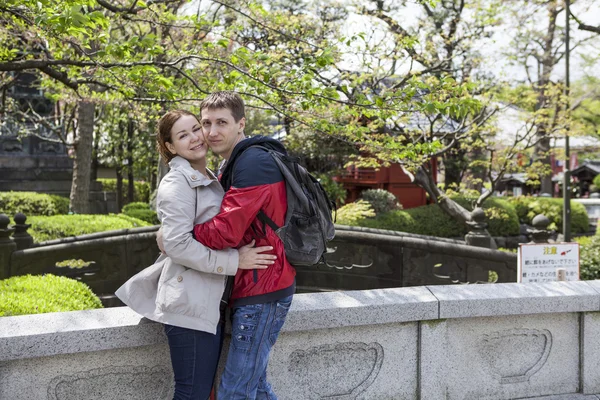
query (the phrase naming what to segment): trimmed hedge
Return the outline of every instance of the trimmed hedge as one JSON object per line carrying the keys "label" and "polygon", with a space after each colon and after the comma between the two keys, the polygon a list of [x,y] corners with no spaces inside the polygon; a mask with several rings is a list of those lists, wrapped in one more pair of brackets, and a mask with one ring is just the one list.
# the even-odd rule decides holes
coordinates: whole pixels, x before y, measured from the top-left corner
{"label": "trimmed hedge", "polygon": [[[148,203],[150,195],[150,184],[147,182],[138,181],[134,181],[134,202],[143,202]],[[116,192],[117,180],[115,179],[97,179],[101,184],[102,182],[103,191],[112,192]],[[125,202],[127,194],[128,180],[123,178],[123,202]]]}
{"label": "trimmed hedge", "polygon": [[370,204],[377,215],[380,215],[398,209],[402,209],[402,207],[399,203],[395,195],[390,192],[386,190],[380,189],[369,189],[362,192],[360,198]]}
{"label": "trimmed hedge", "polygon": [[54,312],[60,312],[103,308],[102,303],[86,284],[73,279],[48,274],[41,276],[35,276],[31,275],[11,277],[0,281],[0,316],[8,316]]}
{"label": "trimmed hedge", "polygon": [[12,217],[19,211],[27,216],[50,216],[54,215],[67,214],[69,209],[69,199],[60,196],[31,192],[0,192],[0,212]]}
{"label": "trimmed hedge", "polygon": [[[468,231],[467,227],[455,220],[447,214],[436,204],[433,204],[405,210],[396,210],[380,215],[375,218],[365,218],[357,220],[353,225],[373,228],[393,230],[425,235],[441,237],[457,237],[464,236]],[[488,230],[492,236],[507,236],[519,234],[519,223],[516,213],[513,208],[507,201],[496,198],[491,198],[485,201],[483,207],[488,218]],[[451,198],[467,209],[471,210],[471,201],[461,196],[454,196]]]}
{"label": "trimmed hedge", "polygon": [[97,215],[77,214],[73,215],[43,216],[30,217],[27,221],[31,226],[28,231],[33,237],[36,242],[40,242],[67,237],[106,231],[154,225],[145,221],[122,214]]}
{"label": "trimmed hedge", "polygon": [[156,212],[150,209],[150,205],[148,203],[138,202],[135,202],[128,204],[123,207],[123,213],[128,216],[142,220],[154,225],[161,224],[158,218]]}
{"label": "trimmed hedge", "polygon": [[[543,214],[548,217],[551,223],[548,228],[562,232],[563,200],[558,198],[549,198],[521,196],[510,198],[508,200],[514,207],[521,222],[526,224],[531,225],[534,217],[539,214]],[[571,201],[571,231],[574,233],[587,233],[589,230],[589,219],[584,205],[577,202]]]}

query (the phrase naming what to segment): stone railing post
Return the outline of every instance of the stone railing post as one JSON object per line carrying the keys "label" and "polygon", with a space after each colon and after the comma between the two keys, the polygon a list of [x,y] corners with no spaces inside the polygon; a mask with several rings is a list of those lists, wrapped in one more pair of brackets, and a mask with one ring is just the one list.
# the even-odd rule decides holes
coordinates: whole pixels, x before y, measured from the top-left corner
{"label": "stone railing post", "polygon": [[4,214],[0,214],[0,279],[4,279],[9,277],[10,273],[10,262],[12,253],[17,250],[17,246],[15,242],[9,237],[14,230],[14,229],[9,227],[10,219]]}
{"label": "stone railing post", "polygon": [[27,231],[31,224],[25,224],[27,218],[24,214],[20,213],[16,213],[14,217],[15,224],[13,226],[14,230],[13,239],[16,244],[18,250],[26,249],[32,247],[34,242],[33,238]]}
{"label": "stone railing post", "polygon": [[496,249],[496,245],[495,242],[487,230],[487,224],[485,221],[485,211],[481,208],[475,208],[471,213],[471,220],[466,222],[470,229],[470,230],[465,236],[465,241],[468,245],[487,248],[490,249]]}
{"label": "stone railing post", "polygon": [[533,218],[532,222],[533,228],[526,229],[531,238],[531,243],[549,243],[549,239],[552,234],[547,228],[551,221],[543,214],[539,214]]}

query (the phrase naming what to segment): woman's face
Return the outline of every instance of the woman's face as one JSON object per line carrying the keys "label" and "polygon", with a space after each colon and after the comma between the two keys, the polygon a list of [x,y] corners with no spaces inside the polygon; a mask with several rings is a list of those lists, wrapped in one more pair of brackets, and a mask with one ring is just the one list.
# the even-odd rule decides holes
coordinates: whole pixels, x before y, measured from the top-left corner
{"label": "woman's face", "polygon": [[202,133],[202,129],[198,121],[194,116],[188,115],[182,115],[175,123],[171,130],[171,142],[166,142],[166,147],[172,154],[180,156],[192,163],[199,161],[203,161],[207,152],[207,147]]}

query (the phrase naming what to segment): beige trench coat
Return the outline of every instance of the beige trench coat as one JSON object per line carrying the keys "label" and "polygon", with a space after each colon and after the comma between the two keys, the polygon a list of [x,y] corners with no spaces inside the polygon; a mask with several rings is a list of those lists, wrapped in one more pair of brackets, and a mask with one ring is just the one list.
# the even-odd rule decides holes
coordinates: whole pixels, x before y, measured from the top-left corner
{"label": "beige trench coat", "polygon": [[220,184],[214,176],[210,179],[193,169],[187,160],[177,156],[169,164],[171,169],[160,182],[157,195],[157,213],[162,225],[164,248],[169,256],[161,255],[154,264],[134,276],[118,289],[116,293],[117,297],[136,312],[151,320],[177,326],[209,332],[214,334],[219,320],[219,306],[226,282],[226,276],[236,274],[238,265],[238,251],[234,249],[220,250],[211,250],[195,240],[192,233],[194,224],[206,222],[218,214],[224,193]]}

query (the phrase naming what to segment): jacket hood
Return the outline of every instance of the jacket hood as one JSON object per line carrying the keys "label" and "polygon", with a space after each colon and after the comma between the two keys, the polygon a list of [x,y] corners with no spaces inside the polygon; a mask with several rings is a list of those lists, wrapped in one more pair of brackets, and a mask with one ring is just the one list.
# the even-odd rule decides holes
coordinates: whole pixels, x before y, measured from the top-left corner
{"label": "jacket hood", "polygon": [[235,147],[230,158],[227,161],[225,168],[222,173],[221,182],[225,190],[228,190],[230,185],[230,179],[232,172],[232,168],[239,156],[249,147],[259,145],[264,147],[281,153],[287,155],[285,148],[278,140],[263,136],[254,136],[240,141]]}

